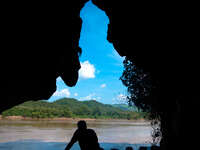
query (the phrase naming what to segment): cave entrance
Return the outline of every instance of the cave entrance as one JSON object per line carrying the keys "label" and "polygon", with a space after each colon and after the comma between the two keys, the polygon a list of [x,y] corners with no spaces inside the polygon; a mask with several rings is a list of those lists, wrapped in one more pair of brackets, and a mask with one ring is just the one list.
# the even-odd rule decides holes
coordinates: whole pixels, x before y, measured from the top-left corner
{"label": "cave entrance", "polygon": [[[137,107],[128,107],[126,98],[127,92],[126,94],[127,89],[122,84],[120,78],[124,69],[123,64],[124,58],[117,53],[112,44],[107,41],[107,33],[109,20],[105,13],[89,1],[82,9],[80,15],[83,22],[80,37],[79,45],[82,49],[82,53],[80,57],[81,68],[79,72],[79,79],[75,87],[68,88],[60,78],[57,79],[57,90],[49,101],[54,101],[65,96],[68,102],[74,102],[81,107],[73,112],[77,116],[83,118],[97,119],[96,123],[86,119],[89,127],[95,129],[98,135],[99,140],[102,144],[106,142],[113,143],[130,143],[130,145],[134,143],[134,149],[136,149],[146,142],[147,146],[152,141],[151,136],[151,127],[149,123],[144,122],[144,114],[138,111]],[[107,146],[103,145],[104,148],[119,148],[119,145],[112,144]],[[98,119],[109,119],[113,119],[114,120],[106,121],[98,121]],[[87,106],[82,107],[79,102],[87,103]],[[102,133],[102,132],[106,128],[106,132]],[[124,111],[117,111],[120,109]],[[135,122],[132,120],[138,120]],[[129,146],[125,144],[124,146]]]}
{"label": "cave entrance", "polygon": [[[81,107],[78,111],[79,115],[88,114],[80,117],[89,117],[93,119],[103,119],[108,118],[112,116],[115,119],[123,119],[123,121],[118,120],[105,122],[98,121],[95,123],[89,120],[89,127],[93,128],[97,133],[99,137],[100,142],[105,143],[105,142],[114,143],[127,143],[134,144],[134,149],[139,149],[141,143],[149,145],[152,140],[151,137],[151,126],[147,123],[142,121],[144,114],[140,113],[136,107],[128,107],[126,98],[127,92],[126,94],[127,89],[122,84],[120,78],[122,74],[124,69],[123,64],[124,58],[119,55],[114,48],[112,44],[108,42],[107,37],[107,33],[109,20],[105,13],[89,1],[85,5],[81,11],[80,15],[83,22],[81,32],[80,40],[79,45],[82,49],[82,53],[80,57],[81,66],[81,70],[79,72],[79,79],[76,86],[71,88],[65,86],[64,82],[59,78],[57,80],[57,90],[53,96],[50,100],[53,101],[57,99],[62,96],[69,97],[77,100],[83,102],[89,103],[90,108],[95,107],[94,111],[92,111],[86,107]],[[124,116],[113,109],[118,108],[126,110],[122,113],[127,113],[125,116]],[[101,132],[104,128],[108,128],[106,135]],[[114,145],[114,144],[109,146],[112,148],[119,148],[119,145]],[[99,105],[103,105],[109,109],[106,109]],[[135,120],[138,119],[138,122],[132,122],[132,120]],[[129,114],[128,110],[132,112]],[[101,123],[100,127],[98,123]],[[121,129],[120,133],[118,129]],[[109,115],[106,113],[110,113]]]}

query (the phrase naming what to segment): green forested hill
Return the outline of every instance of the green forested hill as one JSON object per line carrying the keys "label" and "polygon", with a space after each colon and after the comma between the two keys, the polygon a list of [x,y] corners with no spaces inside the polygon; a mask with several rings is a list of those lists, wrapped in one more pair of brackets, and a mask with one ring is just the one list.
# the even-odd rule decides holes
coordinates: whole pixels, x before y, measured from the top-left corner
{"label": "green forested hill", "polygon": [[132,110],[126,110],[122,108],[106,104],[103,104],[93,100],[87,101],[79,101],[75,99],[69,98],[64,98],[53,102],[41,101],[29,101],[5,111],[2,114],[3,117],[8,116],[20,116],[36,118],[44,118],[65,117],[70,117],[74,118],[78,117],[83,118],[102,118],[125,119],[139,119],[147,117],[148,116],[144,113],[139,112],[135,112]]}
{"label": "green forested hill", "polygon": [[126,104],[113,104],[112,106],[119,108],[123,110],[129,111],[133,111],[137,112],[138,110],[139,109],[135,106],[130,106]]}

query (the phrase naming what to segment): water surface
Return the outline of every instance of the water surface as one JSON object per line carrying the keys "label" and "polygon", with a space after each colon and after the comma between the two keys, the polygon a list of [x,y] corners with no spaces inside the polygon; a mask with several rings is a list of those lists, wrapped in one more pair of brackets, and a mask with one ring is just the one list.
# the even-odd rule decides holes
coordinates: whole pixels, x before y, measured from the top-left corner
{"label": "water surface", "polygon": [[[63,150],[67,142],[69,142],[73,134],[76,129],[76,125],[77,121],[16,121],[0,120],[0,149],[11,150],[26,150],[24,149],[35,150],[39,149],[42,150]],[[142,122],[138,122],[122,120],[97,120],[95,121],[87,121],[88,127],[93,129],[96,131],[99,141],[101,145],[105,150],[113,148],[124,149],[126,146],[131,145],[137,149],[139,145],[143,144],[148,145],[151,143],[151,132],[152,130],[149,123]],[[78,144],[75,144],[72,150],[79,150]]]}

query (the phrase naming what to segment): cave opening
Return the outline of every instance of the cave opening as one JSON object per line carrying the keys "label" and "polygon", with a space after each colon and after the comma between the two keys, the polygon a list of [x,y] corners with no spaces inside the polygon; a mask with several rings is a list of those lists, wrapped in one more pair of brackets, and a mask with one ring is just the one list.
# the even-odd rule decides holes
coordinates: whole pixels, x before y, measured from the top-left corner
{"label": "cave opening", "polygon": [[125,98],[126,92],[126,88],[122,84],[120,80],[119,80],[124,68],[123,65],[124,57],[122,57],[117,53],[112,44],[108,42],[107,37],[107,33],[109,20],[105,13],[96,6],[90,1],[85,4],[80,13],[80,16],[82,20],[82,25],[79,43],[79,47],[83,50],[80,56],[79,56],[81,68],[79,71],[79,79],[75,87],[67,87],[64,83],[61,78],[57,78],[57,90],[49,100],[49,101],[53,101],[57,98],[61,98],[62,92],[64,97],[70,97],[75,98],[81,100],[87,100],[91,99],[96,100],[105,104],[122,103],[126,103]]}
{"label": "cave opening", "polygon": [[[134,111],[141,111],[132,103],[131,108],[127,105],[128,101],[126,96],[127,95],[127,88],[123,86],[120,80],[124,69],[123,62],[125,58],[120,56],[114,48],[112,44],[107,39],[107,35],[109,20],[105,12],[101,10],[90,1],[85,4],[80,13],[81,18],[83,22],[82,23],[81,33],[80,37],[79,44],[82,50],[80,57],[81,68],[79,72],[79,79],[76,86],[66,89],[67,97],[72,97],[81,101],[94,100],[101,103],[108,104],[124,104]],[[63,87],[64,83],[59,77],[57,80],[57,90],[54,94],[54,96],[58,96],[63,92],[64,95]],[[153,130],[160,128],[160,124],[155,124],[150,127],[154,128],[149,135],[153,135]],[[153,139],[158,141],[153,141],[149,138],[147,143],[150,142],[156,142],[156,144],[159,144],[160,139]],[[110,90],[103,95],[99,95],[103,89]],[[148,132],[145,128],[144,131],[140,130],[142,132],[137,134],[143,134]],[[81,94],[80,91],[83,91],[84,94],[89,91],[89,93],[85,95]],[[108,99],[105,95],[111,96]],[[127,139],[131,138],[127,134]],[[99,85],[98,89],[95,88]],[[146,141],[139,141],[142,142]],[[126,136],[123,137],[126,138]]]}

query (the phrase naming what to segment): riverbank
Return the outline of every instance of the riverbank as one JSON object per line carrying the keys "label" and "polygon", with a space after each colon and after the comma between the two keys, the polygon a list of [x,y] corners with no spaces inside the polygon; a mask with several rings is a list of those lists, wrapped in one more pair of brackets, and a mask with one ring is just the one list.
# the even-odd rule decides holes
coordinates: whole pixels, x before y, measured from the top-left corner
{"label": "riverbank", "polygon": [[81,120],[90,121],[96,121],[98,120],[103,121],[101,120],[110,121],[108,120],[113,121],[113,120],[116,121],[128,121],[143,122],[149,122],[149,120],[141,119],[134,120],[132,119],[133,120],[123,119],[114,119],[110,118],[106,119],[102,119],[88,118],[72,118],[62,117],[56,118],[58,117],[52,118],[33,118],[29,117],[17,116],[10,116],[2,117],[0,114],[0,120],[19,120],[26,121],[24,120],[31,121],[77,121]]}
{"label": "riverbank", "polygon": [[33,118],[29,117],[17,116],[8,116],[4,117],[0,117],[0,120],[28,120],[29,121],[34,120],[32,121],[43,120],[45,121],[48,120],[46,121],[51,120],[60,121],[58,120],[65,121],[74,121],[84,119],[85,120],[89,120],[87,121],[93,120],[93,121],[97,119],[87,118],[68,118],[64,117],[56,118]]}

